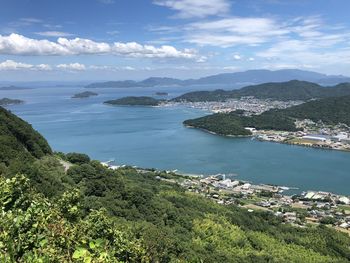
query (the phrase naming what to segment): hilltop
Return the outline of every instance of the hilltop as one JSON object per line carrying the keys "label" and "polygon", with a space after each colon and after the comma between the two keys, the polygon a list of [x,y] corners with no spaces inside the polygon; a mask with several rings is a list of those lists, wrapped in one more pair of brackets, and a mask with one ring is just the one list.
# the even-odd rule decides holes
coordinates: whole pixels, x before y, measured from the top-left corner
{"label": "hilltop", "polygon": [[260,99],[271,99],[284,101],[289,100],[301,100],[305,101],[317,98],[317,99],[331,97],[350,95],[350,83],[344,83],[331,87],[324,87],[312,82],[293,80],[292,81],[275,83],[266,83],[257,85],[247,86],[237,90],[225,91],[226,90],[204,91],[199,91],[187,93],[173,99],[175,101],[187,101],[191,102],[206,101],[223,101],[229,99],[251,96]]}

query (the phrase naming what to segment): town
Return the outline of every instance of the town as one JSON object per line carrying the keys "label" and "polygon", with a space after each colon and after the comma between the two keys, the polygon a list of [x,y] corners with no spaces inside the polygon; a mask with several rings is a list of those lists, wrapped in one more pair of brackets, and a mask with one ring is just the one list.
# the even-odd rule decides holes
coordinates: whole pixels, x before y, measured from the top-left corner
{"label": "town", "polygon": [[183,106],[200,109],[214,113],[224,113],[231,112],[237,110],[243,110],[247,116],[254,114],[260,114],[271,109],[284,109],[289,107],[298,105],[303,103],[303,101],[279,101],[268,99],[257,99],[253,97],[249,96],[250,97],[243,97],[239,99],[230,99],[223,101],[215,101],[193,102],[177,102],[167,101],[161,104],[161,106]]}
{"label": "town", "polygon": [[255,138],[264,141],[276,142],[309,147],[338,150],[346,151],[350,151],[350,127],[344,124],[340,124],[332,126],[326,125],[320,121],[316,123],[311,120],[306,119],[304,120],[298,120],[295,122],[296,126],[301,131],[293,132],[284,131],[264,130],[256,130],[256,129],[247,127],[246,129],[250,130]]}
{"label": "town", "polygon": [[257,210],[269,211],[286,223],[290,223],[303,228],[307,224],[323,224],[331,226],[340,231],[347,232],[350,236],[350,197],[327,192],[317,191],[307,191],[299,194],[289,195],[283,194],[284,192],[292,189],[288,187],[264,184],[260,184],[256,185],[246,181],[234,180],[228,178],[223,174],[214,175],[206,177],[200,176],[192,176],[180,175],[167,171],[166,173],[160,172],[156,179],[171,183],[178,184],[187,190],[201,195],[223,205],[233,205],[248,209],[248,212],[253,212]]}
{"label": "town", "polygon": [[[272,213],[279,218],[285,223],[289,223],[299,227],[304,227],[308,224],[316,225],[321,224],[330,226],[340,231],[350,234],[350,196],[321,191],[312,191],[310,190],[295,194],[288,194],[289,191],[298,192],[297,188],[267,184],[254,184],[250,182],[234,179],[238,174],[218,174],[209,176],[181,173],[176,170],[172,171],[161,171],[154,169],[139,168],[134,166],[137,172],[145,174],[153,171],[157,174],[156,179],[165,182],[183,187],[186,191],[201,195],[221,205],[231,205],[240,207],[248,210],[248,212],[261,211],[266,211]],[[115,170],[126,167],[126,165],[112,165],[114,161],[112,160],[107,162],[102,162],[103,165],[111,169]]]}

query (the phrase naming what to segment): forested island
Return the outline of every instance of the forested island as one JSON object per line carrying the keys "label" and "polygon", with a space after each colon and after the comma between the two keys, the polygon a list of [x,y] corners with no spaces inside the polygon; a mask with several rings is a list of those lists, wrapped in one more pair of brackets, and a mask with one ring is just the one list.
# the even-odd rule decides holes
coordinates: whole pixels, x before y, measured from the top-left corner
{"label": "forested island", "polygon": [[295,124],[296,119],[302,120],[307,119],[317,122],[321,121],[325,124],[331,125],[335,125],[339,123],[350,125],[350,96],[346,96],[344,97],[335,97],[311,101],[299,105],[284,109],[274,109],[264,112],[259,115],[246,116],[241,112],[219,113],[195,119],[183,121],[185,125],[188,126],[202,129],[222,135],[242,135],[244,136],[253,134],[245,127],[251,127],[260,130],[294,131],[298,130]]}
{"label": "forested island", "polygon": [[98,96],[98,94],[94,92],[89,91],[85,91],[85,92],[78,93],[72,96],[72,98],[88,98],[92,96]]}
{"label": "forested island", "polygon": [[24,101],[23,100],[15,99],[6,98],[2,98],[1,100],[0,98],[0,106],[16,105],[24,103]]}
{"label": "forested island", "polygon": [[159,100],[151,97],[143,96],[135,97],[137,96],[127,96],[129,97],[125,97],[113,100],[106,101],[103,103],[111,105],[128,106],[158,106],[164,100]]}
{"label": "forested island", "polygon": [[229,99],[233,99],[251,96],[258,99],[270,99],[283,101],[296,100],[309,101],[307,100],[325,98],[329,97],[344,96],[350,95],[350,83],[344,83],[329,87],[323,87],[318,84],[306,81],[292,80],[292,81],[276,83],[267,83],[244,87],[240,89],[228,91],[224,90],[206,91],[201,91],[189,92],[173,99],[173,101],[187,101],[191,102],[212,101],[224,101]]}
{"label": "forested island", "polygon": [[173,179],[182,180],[181,176],[171,173],[126,167],[113,170],[83,154],[72,153],[68,154],[53,153],[46,140],[27,123],[1,107],[0,109],[0,262],[7,262],[204,262],[346,262],[350,260],[349,235],[342,233],[322,224],[299,227],[283,222],[282,218],[265,211],[250,211],[233,204],[229,205],[221,205],[201,195],[189,192],[177,184],[172,183]]}

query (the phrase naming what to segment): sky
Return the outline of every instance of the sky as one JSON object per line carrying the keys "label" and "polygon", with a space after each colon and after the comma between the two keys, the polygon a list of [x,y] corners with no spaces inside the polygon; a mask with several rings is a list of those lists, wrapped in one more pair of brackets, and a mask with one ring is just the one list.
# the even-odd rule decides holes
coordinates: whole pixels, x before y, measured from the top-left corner
{"label": "sky", "polygon": [[350,75],[350,20],[349,16],[350,0],[58,0],[0,0],[0,81],[83,80],[101,80],[142,79],[152,76],[182,78],[195,78],[220,73],[243,71],[251,69],[268,69],[273,70],[289,68],[295,68],[335,75]]}

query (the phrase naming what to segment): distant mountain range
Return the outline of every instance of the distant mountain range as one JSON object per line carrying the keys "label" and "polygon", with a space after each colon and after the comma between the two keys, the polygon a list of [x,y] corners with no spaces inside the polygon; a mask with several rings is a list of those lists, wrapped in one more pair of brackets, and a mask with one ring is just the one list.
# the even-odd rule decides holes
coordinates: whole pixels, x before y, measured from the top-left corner
{"label": "distant mountain range", "polygon": [[298,80],[314,82],[323,85],[334,85],[345,82],[350,82],[350,77],[340,75],[338,76],[322,74],[320,73],[295,69],[286,69],[282,70],[273,71],[269,70],[250,70],[242,72],[228,73],[219,74],[197,79],[179,80],[181,79],[169,78],[153,77],[140,81],[127,80],[121,81],[113,81],[94,83],[84,86],[87,88],[117,88],[140,87],[172,86],[206,85],[226,85],[230,88],[230,85],[244,84],[248,85],[253,84],[257,84],[269,82],[283,82],[293,80]]}
{"label": "distant mountain range", "polygon": [[273,83],[273,82],[243,87],[244,88],[228,91],[224,90],[206,91],[201,91],[189,92],[173,99],[175,101],[187,101],[191,102],[208,101],[223,101],[229,99],[245,97],[250,96],[261,99],[272,99],[285,101],[286,100],[299,100],[306,101],[312,99],[318,99],[330,97],[336,97],[350,95],[350,83],[344,83],[329,87],[323,87],[318,84],[306,81],[292,80],[293,81]]}

